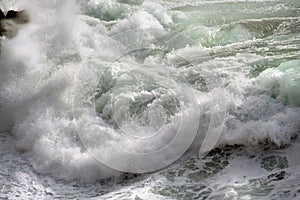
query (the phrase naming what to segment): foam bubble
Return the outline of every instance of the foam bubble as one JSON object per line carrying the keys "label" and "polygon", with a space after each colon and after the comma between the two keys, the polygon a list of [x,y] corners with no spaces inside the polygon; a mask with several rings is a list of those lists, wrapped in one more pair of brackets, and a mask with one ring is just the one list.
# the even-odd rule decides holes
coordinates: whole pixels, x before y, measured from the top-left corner
{"label": "foam bubble", "polygon": [[[67,180],[79,179],[87,182],[120,175],[115,171],[98,162],[83,144],[78,135],[78,128],[86,141],[109,162],[115,163],[122,159],[123,169],[133,172],[130,162],[136,162],[134,158],[126,160],[121,156],[111,156],[111,149],[101,146],[112,141],[130,151],[145,152],[162,147],[171,140],[182,116],[184,119],[180,132],[195,133],[195,128],[199,127],[194,146],[199,150],[203,137],[209,127],[211,117],[220,105],[222,113],[227,112],[224,128],[213,133],[223,133],[219,141],[214,137],[208,139],[210,146],[205,151],[211,150],[216,142],[220,145],[235,144],[253,145],[266,140],[270,140],[278,145],[289,144],[293,135],[299,130],[299,108],[292,105],[299,105],[299,61],[284,62],[277,68],[265,70],[257,79],[251,80],[247,76],[250,62],[258,61],[262,57],[243,51],[244,46],[232,46],[204,48],[198,42],[205,45],[205,40],[210,41],[215,30],[221,30],[218,36],[224,42],[211,45],[235,43],[252,39],[253,35],[244,28],[240,30],[240,25],[227,28],[199,26],[204,36],[197,41],[184,37],[188,34],[169,31],[174,21],[169,11],[160,4],[146,1],[134,12],[128,11],[128,6],[116,1],[94,1],[87,2],[88,7],[81,7],[81,15],[77,15],[78,8],[74,1],[61,2],[55,1],[35,2],[29,11],[37,16],[14,39],[2,41],[1,77],[0,84],[1,92],[0,131],[10,131],[15,137],[17,150],[29,152],[34,167],[37,171]],[[165,127],[170,128],[160,137],[154,138],[152,143],[137,142],[128,137],[120,138],[120,129],[129,130],[136,136],[148,136],[153,132]],[[130,54],[133,50],[147,48],[158,49],[165,44],[167,47],[155,55]],[[182,102],[189,102],[183,115],[178,114],[178,107],[176,103],[180,96],[186,100],[192,99],[192,93],[197,95],[196,100]],[[162,155],[155,162],[159,163],[167,159]],[[99,16],[84,10],[92,8]],[[144,159],[145,167],[154,168]],[[114,23],[105,23],[101,20],[114,20]],[[188,87],[177,90],[182,83]],[[138,59],[143,56],[147,58],[142,62]],[[183,20],[189,19],[190,15],[186,14]],[[82,102],[71,102],[78,98]],[[169,44],[163,39],[168,38]],[[183,141],[190,139],[182,137]]]}

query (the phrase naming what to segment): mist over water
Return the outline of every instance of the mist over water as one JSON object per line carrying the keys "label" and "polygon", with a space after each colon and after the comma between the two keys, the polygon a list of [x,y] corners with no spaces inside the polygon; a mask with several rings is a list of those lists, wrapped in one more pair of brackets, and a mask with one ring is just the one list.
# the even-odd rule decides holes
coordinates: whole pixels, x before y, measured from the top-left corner
{"label": "mist over water", "polygon": [[0,183],[1,187],[0,198],[25,199],[36,197],[40,199],[70,198],[103,199],[299,199],[299,141],[298,136],[300,128],[300,2],[296,0],[225,1],[213,0],[165,1],[121,0],[57,1],[53,0],[25,1],[0,1],[1,10],[26,9],[31,17],[30,23],[21,27],[17,36],[12,39],[1,38],[0,91]]}

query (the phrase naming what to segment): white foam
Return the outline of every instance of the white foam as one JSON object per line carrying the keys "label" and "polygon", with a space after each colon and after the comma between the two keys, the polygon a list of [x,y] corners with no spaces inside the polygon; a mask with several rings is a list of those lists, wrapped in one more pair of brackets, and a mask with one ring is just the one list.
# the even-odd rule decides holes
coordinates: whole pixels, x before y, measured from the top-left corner
{"label": "white foam", "polygon": [[[77,178],[84,181],[93,181],[118,175],[119,173],[100,164],[86,149],[80,141],[77,131],[83,132],[87,140],[93,142],[94,138],[105,134],[116,141],[120,138],[118,130],[113,129],[112,124],[101,118],[113,116],[117,122],[128,122],[127,127],[132,128],[127,118],[122,115],[128,102],[134,98],[145,100],[151,95],[158,98],[156,107],[151,110],[149,116],[151,128],[161,127],[163,119],[168,118],[162,104],[176,89],[177,80],[182,80],[185,85],[188,81],[189,75],[200,74],[207,80],[209,92],[196,91],[191,85],[181,97],[189,99],[194,91],[197,96],[195,105],[186,108],[196,110],[199,105],[204,123],[199,125],[199,133],[204,135],[209,125],[210,108],[223,99],[210,97],[222,94],[216,90],[223,87],[228,98],[222,110],[228,111],[219,145],[236,144],[253,145],[268,139],[279,145],[290,143],[291,137],[299,130],[300,118],[298,108],[285,105],[258,90],[256,85],[246,75],[247,67],[244,63],[257,60],[259,56],[249,57],[249,54],[238,54],[224,58],[212,58],[208,61],[204,59],[187,68],[177,68],[168,65],[176,64],[184,59],[188,61],[210,56],[219,47],[209,50],[200,46],[185,46],[181,49],[172,51],[167,56],[167,60],[159,71],[155,67],[161,60],[155,57],[148,57],[145,62],[148,65],[141,65],[128,55],[129,51],[156,46],[160,38],[168,34],[168,25],[172,24],[172,19],[165,8],[158,4],[147,1],[136,12],[116,21],[108,26],[100,20],[89,16],[77,15],[78,8],[73,0],[62,3],[55,1],[45,1],[45,4],[36,1],[29,11],[37,16],[14,39],[2,41],[1,87],[0,131],[11,131],[16,138],[16,145],[19,150],[31,152],[33,166],[38,172],[51,174],[52,176],[70,180]],[[120,143],[134,151],[154,149],[161,147],[167,143],[174,132],[170,131],[146,146],[142,143],[138,144],[129,139]],[[275,69],[265,71],[260,77],[262,86],[267,90],[286,73]],[[142,74],[149,74],[153,84],[160,84],[171,90],[167,93],[151,92],[136,87],[147,80]],[[99,102],[94,102],[95,90],[103,72],[108,72],[102,86],[107,88]],[[198,122],[194,112],[190,121],[186,120],[182,127],[182,132],[192,132]],[[99,147],[96,151],[102,153],[112,162],[116,162],[121,158],[112,156],[110,150]],[[117,4],[117,1],[89,1],[90,6]],[[74,98],[81,98],[80,107],[72,108]],[[103,110],[102,116],[94,110],[95,103]],[[108,141],[100,139],[94,144],[99,145]],[[247,97],[248,88],[254,95]],[[161,82],[156,80],[161,76],[166,78]],[[283,90],[288,90],[282,78]],[[110,93],[119,98],[110,99]],[[112,103],[116,105],[115,110],[111,109]],[[199,149],[201,141],[195,145]],[[149,131],[143,130],[147,136]],[[113,60],[120,56],[119,60]]]}

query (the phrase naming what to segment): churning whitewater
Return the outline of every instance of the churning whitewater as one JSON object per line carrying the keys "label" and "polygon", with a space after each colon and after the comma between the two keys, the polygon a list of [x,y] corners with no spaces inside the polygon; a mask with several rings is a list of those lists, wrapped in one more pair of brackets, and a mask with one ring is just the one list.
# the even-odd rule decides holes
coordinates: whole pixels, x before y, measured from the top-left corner
{"label": "churning whitewater", "polygon": [[10,22],[10,30],[17,30],[13,38],[1,37],[0,91],[0,199],[224,199],[300,199],[300,158],[298,154],[300,147],[300,0],[189,0],[185,1],[171,0],[69,0],[63,1],[51,0],[31,1],[1,0],[0,7],[3,11],[25,9],[30,17],[30,23],[19,25]]}

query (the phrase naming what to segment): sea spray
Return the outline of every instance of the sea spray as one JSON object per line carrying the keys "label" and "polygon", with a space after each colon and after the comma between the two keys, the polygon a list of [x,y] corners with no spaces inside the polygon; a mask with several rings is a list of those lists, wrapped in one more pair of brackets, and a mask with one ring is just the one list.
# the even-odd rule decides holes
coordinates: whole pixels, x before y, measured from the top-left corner
{"label": "sea spray", "polygon": [[[188,199],[261,198],[297,198],[299,181],[298,141],[299,127],[298,77],[299,37],[299,0],[281,1],[193,1],[182,3],[167,1],[154,2],[144,1],[90,1],[86,2],[32,1],[25,7],[34,18],[13,40],[2,40],[0,95],[1,158],[0,181],[5,187],[1,187],[1,198],[31,198],[35,196],[43,198],[56,198],[67,195],[71,198],[133,199],[137,198]],[[175,151],[168,151],[152,163],[142,157],[140,166],[136,157],[113,156],[114,150],[125,150],[130,153],[146,153],[164,149],[172,140],[179,129],[182,142],[188,142],[196,134],[192,145],[182,157]],[[162,170],[138,176],[121,173],[117,171],[144,172],[135,170],[150,166],[151,171],[168,159],[175,152],[174,162]],[[22,9],[25,2],[2,1],[5,9]],[[99,154],[107,161],[122,166],[115,170],[99,162]],[[205,156],[197,158],[201,145]],[[148,138],[149,143],[131,138]],[[212,130],[208,136],[213,136],[205,139],[208,130]],[[202,145],[204,141],[209,141],[207,147]],[[216,123],[210,119],[217,119]]]}

